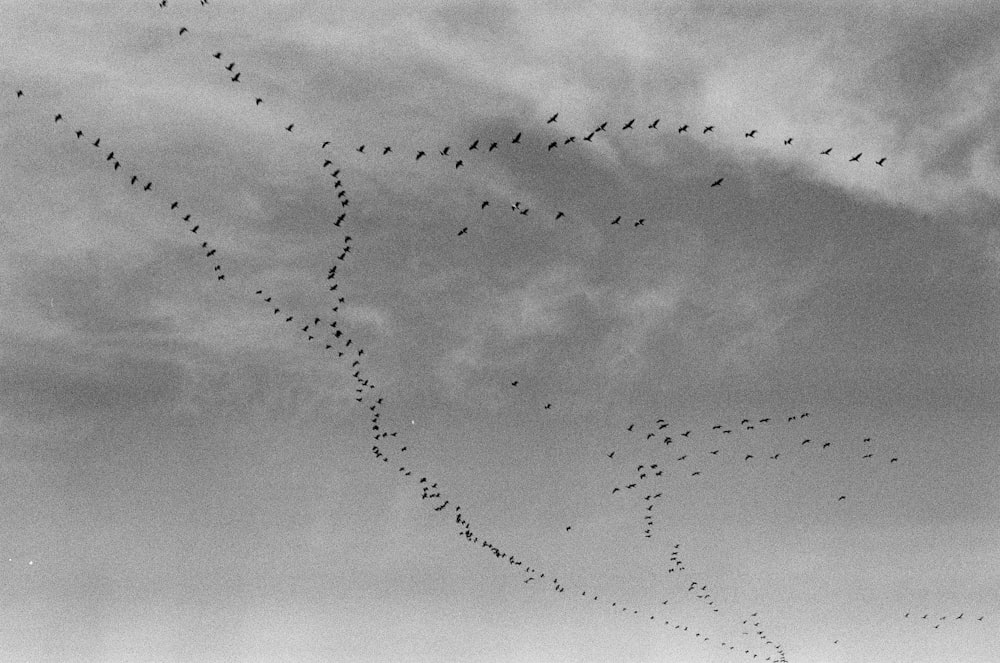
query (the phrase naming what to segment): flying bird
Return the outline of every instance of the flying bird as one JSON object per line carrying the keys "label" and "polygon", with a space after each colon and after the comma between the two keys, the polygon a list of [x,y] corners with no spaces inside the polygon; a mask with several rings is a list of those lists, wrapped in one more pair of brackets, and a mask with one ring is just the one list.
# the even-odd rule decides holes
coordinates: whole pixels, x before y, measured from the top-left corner
{"label": "flying bird", "polygon": [[417,152],[416,159],[414,160],[418,161],[421,157],[426,156],[426,153],[422,150]]}
{"label": "flying bird", "polygon": [[56,123],[62,119],[62,115],[60,114],[56,114],[55,117],[55,121]]}
{"label": "flying bird", "polygon": [[745,137],[750,138],[754,138],[758,130],[754,129],[750,131],[746,133],[745,132]]}
{"label": "flying bird", "polygon": [[261,98],[256,98],[255,101],[255,105],[261,105],[263,101]]}
{"label": "flying bird", "polygon": [[558,145],[557,141],[552,141],[548,146],[547,151],[550,151]]}
{"label": "flying bird", "polygon": [[512,140],[512,144],[519,144],[522,134],[520,131]]}
{"label": "flying bird", "polygon": [[720,186],[724,179],[725,178],[719,178],[719,179],[713,182],[710,187],[715,187]]}
{"label": "flying bird", "polygon": [[478,146],[479,140],[477,139],[469,146],[468,150],[470,151],[474,150],[478,150]]}
{"label": "flying bird", "polygon": [[213,57],[217,59],[221,59],[222,54],[221,52],[217,52],[213,54]]}
{"label": "flying bird", "polygon": [[620,225],[620,221],[622,217],[619,214],[611,223],[611,225]]}
{"label": "flying bird", "polygon": [[231,79],[232,82],[239,82],[240,72],[237,72]]}
{"label": "flying bird", "polygon": [[632,129],[635,121],[635,118],[633,118],[624,125],[623,124],[622,130]]}
{"label": "flying bird", "polygon": [[887,159],[887,157],[883,157],[881,158],[874,163],[879,166],[883,166],[884,163]]}
{"label": "flying bird", "polygon": [[650,129],[656,129],[658,128],[659,118],[658,118],[652,122],[648,127]]}
{"label": "flying bird", "polygon": [[181,27],[179,31],[179,35],[183,35],[184,33],[188,31],[186,27]]}
{"label": "flying bird", "polygon": [[788,138],[784,140],[784,145],[791,145],[793,139],[791,137]]}
{"label": "flying bird", "polygon": [[557,112],[547,120],[546,124],[556,122],[559,113]]}
{"label": "flying bird", "polygon": [[390,146],[386,146],[383,150],[383,156],[386,155],[392,151]]}
{"label": "flying bird", "polygon": [[689,127],[689,125],[685,124],[678,128],[678,133],[682,133],[687,131]]}
{"label": "flying bird", "polygon": [[467,234],[468,230],[468,227],[464,227],[463,229],[458,232],[458,236],[460,236],[464,234]]}
{"label": "flying bird", "polygon": [[849,158],[849,162],[854,162],[859,161],[859,160],[862,155],[862,153],[859,153],[853,157],[850,160]]}
{"label": "flying bird", "polygon": [[821,155],[830,155],[832,150],[832,146],[831,148],[827,148],[826,150],[820,152]]}

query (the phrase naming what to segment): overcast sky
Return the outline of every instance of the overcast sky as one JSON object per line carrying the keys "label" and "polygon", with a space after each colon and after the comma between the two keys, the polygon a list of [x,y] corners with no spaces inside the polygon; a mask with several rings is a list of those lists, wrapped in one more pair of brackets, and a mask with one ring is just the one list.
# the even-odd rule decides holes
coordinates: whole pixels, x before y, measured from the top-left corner
{"label": "overcast sky", "polygon": [[41,663],[423,661],[473,662],[749,661],[991,663],[1000,649],[1000,229],[1000,11],[988,2],[251,2],[1,1],[0,55],[0,330],[0,659]]}

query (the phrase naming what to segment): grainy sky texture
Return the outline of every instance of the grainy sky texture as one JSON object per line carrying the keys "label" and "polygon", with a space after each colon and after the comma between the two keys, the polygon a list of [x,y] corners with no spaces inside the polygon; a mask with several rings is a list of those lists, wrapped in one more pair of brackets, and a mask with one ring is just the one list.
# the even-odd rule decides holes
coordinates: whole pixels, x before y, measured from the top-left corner
{"label": "grainy sky texture", "polygon": [[1000,230],[1000,12],[992,2],[231,2],[224,0],[17,2],[0,2],[0,334],[0,659],[33,663],[238,662],[823,662],[995,663],[1000,646]]}

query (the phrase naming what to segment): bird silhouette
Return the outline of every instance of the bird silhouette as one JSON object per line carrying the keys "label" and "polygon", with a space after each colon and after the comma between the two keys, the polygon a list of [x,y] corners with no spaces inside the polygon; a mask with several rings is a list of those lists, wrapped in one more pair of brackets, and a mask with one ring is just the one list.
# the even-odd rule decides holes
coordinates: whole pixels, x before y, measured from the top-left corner
{"label": "bird silhouette", "polygon": [[392,151],[390,146],[387,146],[383,148],[383,157]]}
{"label": "bird silhouette", "polygon": [[716,180],[710,185],[710,188],[720,186],[724,179],[725,178],[720,178]]}
{"label": "bird silhouette", "polygon": [[858,162],[863,153],[859,153],[853,157],[849,159],[849,162]]}
{"label": "bird silhouette", "polygon": [[678,128],[678,133],[682,133],[687,131],[689,127],[689,125],[685,124]]}
{"label": "bird silhouette", "polygon": [[557,112],[547,120],[547,124],[556,122],[559,113]]}
{"label": "bird silhouette", "polygon": [[548,146],[547,151],[550,151],[559,145],[557,141],[552,141]]}
{"label": "bird silhouette", "polygon": [[714,125],[707,125],[703,130],[703,134],[707,133],[715,131],[714,130]]}
{"label": "bird silhouette", "polygon": [[650,129],[656,129],[658,128],[659,118],[657,118],[647,127]]}
{"label": "bird silhouette", "polygon": [[621,216],[617,216],[611,223],[611,225],[620,225],[620,222],[622,217]]}
{"label": "bird silhouette", "polygon": [[623,124],[622,130],[632,129],[635,121],[635,118],[634,118],[630,120],[624,125]]}
{"label": "bird silhouette", "polygon": [[827,149],[820,152],[821,155],[830,155],[832,150],[832,146],[831,148],[827,148]]}
{"label": "bird silhouette", "polygon": [[512,140],[512,144],[519,144],[522,134],[520,131]]}
{"label": "bird silhouette", "polygon": [[188,29],[185,27],[181,27],[179,31],[179,35],[183,35],[184,33],[188,32]]}
{"label": "bird silhouette", "polygon": [[750,131],[746,133],[745,132],[745,137],[750,138],[754,138],[758,130],[754,129]]}
{"label": "bird silhouette", "polygon": [[263,100],[259,97],[255,99],[255,105],[261,105],[263,102]]}
{"label": "bird silhouette", "polygon": [[231,79],[232,82],[240,82],[239,79],[241,74],[239,73],[241,72],[237,72]]}
{"label": "bird silhouette", "polygon": [[463,229],[458,232],[458,236],[460,236],[467,233],[468,231],[468,227],[464,227]]}
{"label": "bird silhouette", "polygon": [[881,158],[874,163],[879,166],[883,166],[884,163],[887,159],[887,157],[883,157]]}

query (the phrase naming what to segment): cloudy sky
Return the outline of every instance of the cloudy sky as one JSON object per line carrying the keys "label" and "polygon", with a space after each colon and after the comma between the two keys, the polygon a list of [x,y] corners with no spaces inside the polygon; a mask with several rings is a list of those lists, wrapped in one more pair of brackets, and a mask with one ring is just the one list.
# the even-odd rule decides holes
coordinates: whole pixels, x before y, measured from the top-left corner
{"label": "cloudy sky", "polygon": [[25,662],[740,661],[993,662],[1000,647],[1000,229],[1000,11],[987,2],[256,2],[4,0],[0,50],[0,203],[0,584],[0,659]]}

